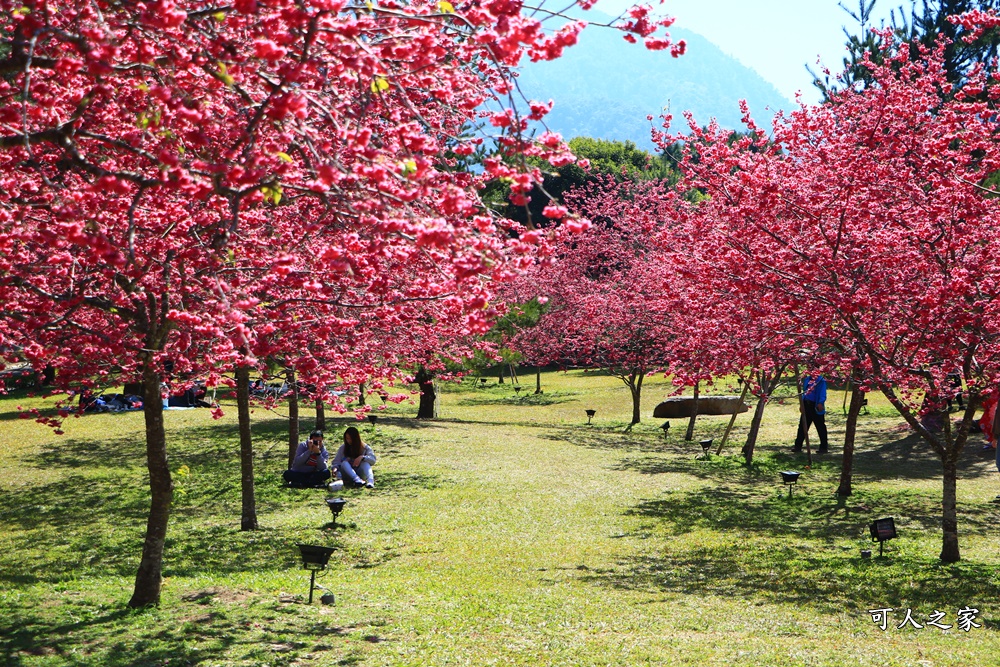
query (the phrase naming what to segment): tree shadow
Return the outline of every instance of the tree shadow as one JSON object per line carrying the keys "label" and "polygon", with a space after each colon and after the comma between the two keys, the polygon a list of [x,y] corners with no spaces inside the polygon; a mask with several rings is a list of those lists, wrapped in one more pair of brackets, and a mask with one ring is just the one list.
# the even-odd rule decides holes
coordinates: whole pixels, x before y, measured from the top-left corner
{"label": "tree shadow", "polygon": [[[681,435],[657,434],[642,431],[624,432],[603,427],[566,428],[548,432],[542,438],[586,448],[639,455],[625,457],[611,469],[636,471],[648,475],[675,473],[689,475],[702,480],[721,480],[741,478],[750,483],[773,481],[781,470],[801,470],[807,463],[806,453],[794,453],[786,447],[778,448],[765,444],[758,446],[752,467],[747,467],[741,454],[714,455],[723,434],[727,420],[722,418],[713,422],[699,420],[700,431],[691,442],[683,440]],[[934,480],[942,478],[941,460],[927,443],[914,433],[903,433],[901,437],[883,433],[859,434],[854,457],[854,475],[876,480],[891,479]],[[959,479],[975,479],[993,476],[994,467],[982,465],[986,459],[975,447],[975,443],[968,443],[963,450],[958,465]],[[811,469],[816,473],[839,474],[842,464],[842,454],[835,449],[829,455],[818,455],[814,449]],[[707,459],[698,442],[703,439],[712,439]],[[739,440],[730,440],[727,448],[739,447]]]}
{"label": "tree shadow", "polygon": [[135,459],[145,454],[145,441],[137,441],[133,438],[123,437],[121,438],[105,438],[100,440],[80,439],[60,439],[41,449],[28,465],[42,469],[78,470],[99,467],[116,467],[127,470],[144,465],[144,461]]}
{"label": "tree shadow", "polygon": [[509,420],[505,421],[481,419],[449,418],[438,418],[434,421],[444,424],[467,425],[475,425],[505,427],[510,426],[529,429],[542,430],[552,429],[552,424],[526,421]]}
{"label": "tree shadow", "polygon": [[[829,542],[860,537],[867,538],[868,525],[876,516],[892,515],[896,517],[897,529],[902,533],[908,529],[932,533],[940,529],[940,499],[930,493],[920,493],[904,489],[859,491],[847,501],[839,501],[831,494],[819,495],[793,491],[791,498],[774,482],[776,489],[764,496],[759,489],[738,483],[669,494],[667,498],[644,501],[626,513],[650,520],[655,527],[674,535],[682,535],[696,528],[726,531],[752,532],[772,537],[818,540]],[[960,517],[960,528],[963,534],[987,535],[993,532],[1000,515],[1000,506]]]}
{"label": "tree shadow", "polygon": [[[908,479],[937,479],[942,477],[942,464],[940,459],[928,443],[915,433],[906,433],[901,436],[887,440],[884,435],[880,438],[875,434],[860,435],[856,444],[858,448],[854,456],[854,469],[864,474],[873,476],[877,479],[890,479],[902,477]],[[996,468],[982,466],[984,458],[977,442],[970,439],[963,448],[958,463],[959,479],[973,479],[992,475]],[[990,460],[995,455],[991,451]]]}
{"label": "tree shadow", "polygon": [[550,393],[535,394],[530,392],[510,394],[506,392],[500,396],[484,393],[480,395],[468,396],[459,400],[456,405],[463,406],[478,406],[499,405],[523,407],[548,406],[569,402],[576,399],[577,392],[554,391]]}
{"label": "tree shadow", "polygon": [[859,622],[870,622],[866,610],[876,608],[911,609],[925,617],[935,610],[949,611],[953,624],[957,608],[967,605],[980,609],[1000,593],[1000,583],[995,576],[995,567],[983,564],[964,563],[948,566],[924,560],[905,559],[891,553],[884,558],[860,559],[855,551],[796,545],[773,545],[758,547],[735,543],[722,546],[699,546],[661,557],[645,555],[617,563],[615,567],[582,575],[583,580],[599,586],[620,589],[702,596],[707,595],[810,607],[835,616],[850,612],[859,615]]}
{"label": "tree shadow", "polygon": [[[636,429],[627,432],[622,427],[588,426],[584,424],[578,427],[565,427],[558,430],[552,430],[542,437],[549,440],[597,450],[610,450],[622,452],[636,452],[670,454],[679,456],[702,455],[704,450],[699,444],[700,440],[710,438],[716,443],[720,441],[726,424],[721,421],[704,423],[702,428],[692,441],[685,441],[682,434],[674,435],[672,431],[665,434]],[[683,430],[678,419],[676,429]]]}
{"label": "tree shadow", "polygon": [[[27,615],[23,616],[9,610],[10,615],[0,621],[0,662],[11,667],[22,665],[26,656],[31,656],[32,661],[42,656],[67,658],[67,652],[63,645],[69,634],[90,630],[105,625],[116,625],[134,614],[131,610],[124,609],[93,618],[65,624],[49,622],[35,615]],[[131,664],[110,662],[109,664]]]}
{"label": "tree shadow", "polygon": [[[665,591],[689,595],[705,594],[813,606],[831,614],[880,607],[920,607],[920,611],[953,610],[966,604],[980,608],[1000,592],[994,565],[964,562],[951,565],[910,556],[887,542],[886,558],[860,559],[859,545],[870,544],[868,526],[875,517],[894,516],[901,541],[916,533],[932,533],[940,530],[940,502],[934,496],[905,490],[861,492],[844,504],[828,496],[800,495],[789,498],[780,490],[767,496],[740,483],[688,492],[674,492],[661,499],[643,501],[625,513],[643,520],[631,535],[643,540],[665,535],[668,547],[662,557],[643,555],[619,561],[614,567],[584,575],[584,579],[601,586],[650,591]],[[991,535],[1000,519],[1000,507],[960,519],[962,534]],[[721,540],[687,542],[685,536],[707,532],[718,534]],[[757,535],[752,539],[740,539],[750,533]]]}
{"label": "tree shadow", "polygon": [[[192,576],[207,573],[238,573],[298,567],[297,543],[318,543],[339,548],[343,534],[357,528],[352,522],[352,504],[365,501],[362,492],[406,497],[443,483],[436,477],[415,474],[383,474],[375,491],[356,492],[338,518],[338,531],[328,530],[333,518],[324,500],[330,494],[324,489],[295,490],[258,484],[258,512],[261,528],[251,531],[240,531],[240,507],[238,483],[222,504],[199,498],[186,505],[183,495],[172,513],[164,550],[163,576]],[[93,486],[86,496],[74,498],[71,505],[40,515],[27,504],[8,511],[6,496],[0,496],[0,511],[21,529],[6,534],[0,558],[0,581],[21,585],[44,582],[53,584],[82,576],[133,576],[139,556],[148,503],[141,490],[123,498],[131,504],[125,507],[119,498],[101,498],[115,484],[110,482],[105,486]],[[303,516],[295,525],[278,530],[265,525],[271,508],[287,507],[291,503],[298,505]],[[50,485],[30,490],[30,501],[42,507],[62,491]],[[90,516],[98,505],[102,509],[100,518],[77,520],[74,516]],[[270,496],[272,501],[264,504],[259,498]],[[342,563],[353,567],[356,559]]]}
{"label": "tree shadow", "polygon": [[[669,458],[633,457],[626,457],[613,466],[612,470],[631,471],[646,475],[680,474],[704,481],[710,481],[718,484],[737,483],[752,486],[780,484],[780,471],[801,468],[804,461],[796,461],[791,457],[779,455],[775,456],[758,455],[751,466],[747,466],[744,458],[740,455],[717,456],[711,453],[707,456],[687,451],[683,455]],[[811,475],[817,475],[833,472],[833,462],[814,461]]]}
{"label": "tree shadow", "polygon": [[[8,528],[0,555],[0,580],[20,584],[63,581],[85,571],[101,576],[133,576],[149,509],[148,477],[141,455],[145,448],[125,439],[101,442],[70,440],[39,456],[38,466],[61,470],[57,481],[0,490],[0,514]],[[170,464],[174,485],[174,499],[166,545],[164,575],[207,572],[241,572],[273,568],[276,561],[292,565],[297,540],[314,539],[323,522],[307,522],[280,533],[272,530],[240,531],[241,495],[239,466],[234,457],[234,442],[239,439],[235,425],[218,423],[179,430],[169,435]],[[268,514],[299,504],[309,516],[333,518],[324,502],[327,489],[288,489],[281,476],[287,457],[287,448],[274,439],[271,448],[259,449],[255,471],[255,497],[258,519],[265,527]],[[365,494],[410,497],[445,484],[441,476],[407,471],[381,471],[376,467],[377,490],[349,492],[352,501],[362,502]],[[421,443],[393,433],[380,433],[380,455],[398,456]],[[265,433],[279,433],[278,419],[260,423],[255,439],[268,443]]]}
{"label": "tree shadow", "polygon": [[[99,664],[114,667],[134,667],[138,665],[173,665],[230,664],[234,656],[243,657],[241,664],[294,664],[311,653],[326,654],[334,649],[329,639],[345,636],[358,626],[339,627],[317,621],[310,607],[290,600],[279,605],[242,593],[213,589],[184,596],[172,605],[169,623],[157,609],[130,610],[125,609],[67,623],[36,613],[15,611],[0,621],[0,663],[14,667],[30,664]],[[360,654],[345,646],[348,664],[358,664]],[[83,615],[100,605],[84,603],[71,616]],[[345,657],[330,653],[327,658]]]}

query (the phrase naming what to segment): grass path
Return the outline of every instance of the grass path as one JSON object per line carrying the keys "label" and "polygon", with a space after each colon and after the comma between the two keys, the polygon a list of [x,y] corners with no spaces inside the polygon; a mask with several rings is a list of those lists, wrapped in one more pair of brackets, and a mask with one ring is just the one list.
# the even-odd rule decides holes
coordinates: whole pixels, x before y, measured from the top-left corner
{"label": "grass path", "polygon": [[[349,502],[334,531],[320,490],[288,491],[275,484],[285,454],[281,421],[255,413],[261,532],[239,533],[234,414],[214,423],[201,411],[167,413],[172,463],[178,490],[168,546],[163,605],[151,611],[124,610],[134,574],[146,501],[139,414],[92,416],[70,422],[62,439],[24,421],[10,421],[12,398],[0,402],[0,664],[20,667],[58,665],[968,665],[1000,665],[1000,558],[996,536],[1000,507],[988,502],[998,489],[995,469],[969,444],[959,488],[963,562],[950,567],[937,563],[939,487],[932,458],[896,428],[898,421],[873,398],[858,457],[857,493],[840,507],[832,496],[840,456],[818,460],[789,499],[776,471],[803,465],[786,451],[796,418],[792,403],[770,407],[756,465],[750,472],[729,456],[696,461],[697,445],[682,442],[680,423],[666,439],[654,423],[644,423],[629,435],[621,432],[629,412],[627,390],[614,378],[578,373],[544,375],[544,397],[516,397],[509,388],[444,388],[441,421],[414,422],[410,405],[388,407],[376,429],[361,429],[379,454],[376,491],[344,491]],[[337,606],[302,605],[309,581],[296,562],[295,542],[330,544],[338,549],[319,581],[337,595]],[[888,544],[888,559],[860,560],[866,523],[883,514],[896,516],[901,538]],[[981,610],[972,631],[896,628],[907,607],[921,624],[936,609],[950,625],[965,605]],[[646,391],[644,415],[670,387],[654,377]],[[697,437],[720,436],[724,418],[701,419]],[[893,607],[886,632],[873,623],[868,608]],[[834,451],[843,425],[831,414]],[[593,428],[584,425],[587,406],[598,410]],[[337,419],[328,432],[338,435],[349,421]],[[737,443],[750,419],[738,420]]]}

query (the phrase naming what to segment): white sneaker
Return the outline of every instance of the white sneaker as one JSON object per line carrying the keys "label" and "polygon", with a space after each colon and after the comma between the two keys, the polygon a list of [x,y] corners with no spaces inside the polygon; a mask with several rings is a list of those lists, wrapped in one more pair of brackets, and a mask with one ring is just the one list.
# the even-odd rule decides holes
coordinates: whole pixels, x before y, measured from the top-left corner
{"label": "white sneaker", "polygon": [[329,485],[329,489],[333,492],[341,490],[344,486],[344,482],[341,480],[333,480]]}

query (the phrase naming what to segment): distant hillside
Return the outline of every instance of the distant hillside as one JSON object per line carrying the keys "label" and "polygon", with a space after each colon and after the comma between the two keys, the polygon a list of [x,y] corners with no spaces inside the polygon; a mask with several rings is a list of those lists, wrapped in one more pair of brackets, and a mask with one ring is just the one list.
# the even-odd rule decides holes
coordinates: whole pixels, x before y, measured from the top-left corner
{"label": "distant hillside", "polygon": [[639,45],[626,44],[619,31],[590,27],[582,32],[579,43],[554,62],[528,63],[523,68],[518,82],[528,99],[555,100],[555,108],[547,117],[547,125],[568,139],[577,136],[633,141],[638,147],[651,148],[648,114],[658,118],[666,106],[674,117],[673,128],[679,131],[686,128],[681,112],[688,110],[693,112],[698,123],[704,125],[714,116],[724,127],[741,128],[738,101],[743,98],[749,101],[752,117],[766,127],[777,110],[791,108],[792,104],[754,71],[744,66],[698,34],[681,29],[670,29],[671,37],[687,41],[687,54],[673,59],[667,51],[652,52]]}

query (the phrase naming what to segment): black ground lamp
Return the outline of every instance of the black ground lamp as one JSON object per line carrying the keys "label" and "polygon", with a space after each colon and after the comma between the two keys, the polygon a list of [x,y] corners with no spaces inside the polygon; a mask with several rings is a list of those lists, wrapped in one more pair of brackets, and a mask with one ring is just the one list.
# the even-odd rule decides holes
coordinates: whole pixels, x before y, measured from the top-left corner
{"label": "black ground lamp", "polygon": [[796,471],[780,471],[783,483],[788,486],[789,494],[790,499],[792,496],[792,486],[796,484],[801,473]]}
{"label": "black ground lamp", "polygon": [[883,556],[883,546],[884,542],[897,537],[897,534],[893,517],[887,517],[876,520],[870,524],[869,529],[872,541],[878,541],[880,548],[880,557]]}
{"label": "black ground lamp", "polygon": [[660,427],[663,431],[664,436],[666,437],[671,426],[669,421],[667,421]]}
{"label": "black ground lamp", "polygon": [[487,383],[487,378],[480,378],[480,380],[481,386],[485,387]]}
{"label": "black ground lamp", "polygon": [[373,430],[375,426],[378,419],[377,415],[373,415],[371,414],[367,417],[373,428]]}
{"label": "black ground lamp", "polygon": [[519,386],[515,386],[514,389],[516,394],[519,394],[520,390],[521,392],[521,387]]}
{"label": "black ground lamp", "polygon": [[595,414],[596,414],[596,410],[592,409],[586,409],[585,411],[587,415],[588,419],[587,425],[592,425],[591,421]]}
{"label": "black ground lamp", "polygon": [[315,576],[317,571],[324,570],[334,549],[321,546],[298,544],[303,563],[303,568],[311,572],[310,589],[308,602],[311,604],[313,600],[313,593],[315,586]]}
{"label": "black ground lamp", "polygon": [[709,459],[709,451],[713,443],[713,439],[711,438],[699,440],[699,443],[703,450],[704,458]]}
{"label": "black ground lamp", "polygon": [[333,527],[335,528],[338,515],[342,512],[347,501],[343,498],[327,498],[326,502],[333,515]]}

